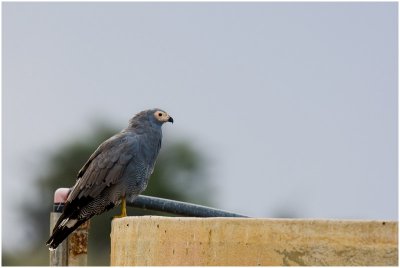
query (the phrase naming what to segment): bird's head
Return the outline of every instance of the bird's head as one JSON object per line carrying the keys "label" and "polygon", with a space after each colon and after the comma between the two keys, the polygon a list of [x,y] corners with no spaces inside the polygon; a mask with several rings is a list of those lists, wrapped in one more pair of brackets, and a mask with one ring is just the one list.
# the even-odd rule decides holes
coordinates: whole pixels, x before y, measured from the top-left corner
{"label": "bird's head", "polygon": [[156,123],[161,124],[168,122],[169,122],[173,123],[173,119],[169,114],[164,111],[160,109],[153,109],[152,111],[151,109],[150,115],[151,113],[153,114],[149,116],[153,118],[150,118],[156,122]]}
{"label": "bird's head", "polygon": [[146,122],[150,123],[151,125],[161,127],[161,125],[167,122],[169,122],[173,123],[173,118],[164,111],[161,109],[156,108],[158,109],[152,109],[143,111],[137,114],[131,119],[129,123],[130,127],[137,128],[146,125],[145,121]]}

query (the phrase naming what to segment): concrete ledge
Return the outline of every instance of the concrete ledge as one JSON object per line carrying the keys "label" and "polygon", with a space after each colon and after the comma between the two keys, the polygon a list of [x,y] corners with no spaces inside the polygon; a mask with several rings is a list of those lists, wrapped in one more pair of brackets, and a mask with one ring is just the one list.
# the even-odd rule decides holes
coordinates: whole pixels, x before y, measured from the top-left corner
{"label": "concrete ledge", "polygon": [[333,265],[337,266],[358,265],[366,266],[370,265],[379,266],[398,265],[398,222],[368,221],[316,220],[246,218],[192,218],[144,216],[142,217],[128,217],[113,220],[111,235],[111,265],[126,266],[141,265],[139,266],[190,265],[203,266],[210,265],[217,266],[222,265],[227,266],[251,266],[260,265],[264,266],[297,265]]}

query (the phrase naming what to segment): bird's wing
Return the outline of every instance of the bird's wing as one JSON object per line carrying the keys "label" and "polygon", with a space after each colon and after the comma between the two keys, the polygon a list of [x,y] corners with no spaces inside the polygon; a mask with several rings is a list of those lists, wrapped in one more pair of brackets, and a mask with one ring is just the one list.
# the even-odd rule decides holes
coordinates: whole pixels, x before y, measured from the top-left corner
{"label": "bird's wing", "polygon": [[[122,175],[129,161],[135,157],[135,152],[138,152],[140,144],[138,138],[134,136],[129,136],[122,134],[117,134],[99,146],[99,147],[91,156],[79,172],[77,181],[67,200],[67,203],[73,203],[74,200],[79,199],[85,203],[84,199],[88,202],[96,197],[107,187],[118,182]],[[86,204],[80,204],[81,206]]]}

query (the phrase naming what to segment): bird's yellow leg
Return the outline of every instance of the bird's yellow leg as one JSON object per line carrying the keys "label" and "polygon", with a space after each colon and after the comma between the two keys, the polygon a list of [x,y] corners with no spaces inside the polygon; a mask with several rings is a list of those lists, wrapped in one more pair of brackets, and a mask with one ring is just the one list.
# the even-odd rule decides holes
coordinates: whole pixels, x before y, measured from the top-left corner
{"label": "bird's yellow leg", "polygon": [[122,218],[127,216],[126,207],[126,201],[125,197],[122,197],[121,206],[121,214],[114,217],[115,218]]}

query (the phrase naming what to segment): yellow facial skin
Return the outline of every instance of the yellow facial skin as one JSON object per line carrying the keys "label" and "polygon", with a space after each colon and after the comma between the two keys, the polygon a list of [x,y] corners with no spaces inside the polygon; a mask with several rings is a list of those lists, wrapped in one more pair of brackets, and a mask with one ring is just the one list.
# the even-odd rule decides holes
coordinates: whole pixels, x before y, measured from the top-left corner
{"label": "yellow facial skin", "polygon": [[155,118],[159,121],[162,122],[169,122],[173,123],[173,120],[171,116],[166,113],[167,112],[161,111],[159,110],[154,113]]}

